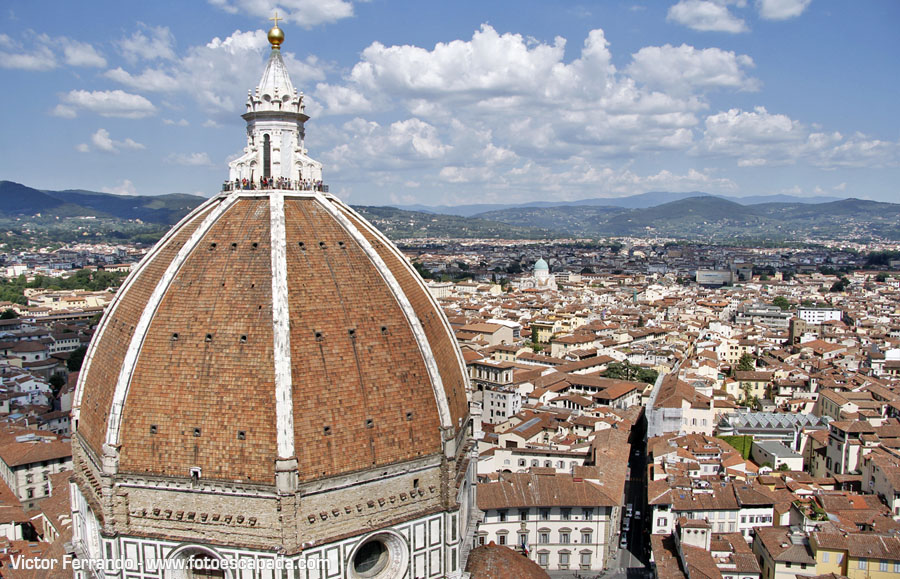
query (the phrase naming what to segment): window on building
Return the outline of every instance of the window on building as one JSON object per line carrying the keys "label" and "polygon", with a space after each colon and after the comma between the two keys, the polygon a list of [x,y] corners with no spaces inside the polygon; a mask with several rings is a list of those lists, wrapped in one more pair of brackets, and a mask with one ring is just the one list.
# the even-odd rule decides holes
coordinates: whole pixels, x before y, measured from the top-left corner
{"label": "window on building", "polygon": [[527,465],[527,461],[524,459],[519,459],[518,462],[518,466],[523,467],[524,467]]}
{"label": "window on building", "polygon": [[507,521],[507,511],[505,510],[498,510],[498,518],[500,522],[504,522]]}
{"label": "window on building", "polygon": [[893,565],[893,572],[896,573],[900,573],[900,561],[895,561]]}
{"label": "window on building", "polygon": [[568,532],[560,532],[560,541],[558,541],[562,544],[566,544],[570,543],[570,533]]}
{"label": "window on building", "polygon": [[591,554],[588,550],[588,552],[583,552],[579,555],[581,556],[580,565],[582,569],[590,569],[591,565]]}
{"label": "window on building", "polygon": [[584,520],[587,521],[591,521],[593,517],[593,509],[589,508],[585,508],[581,511],[583,512]]}
{"label": "window on building", "polygon": [[478,537],[478,543],[481,547],[482,546],[485,544],[485,536],[482,535]]}
{"label": "window on building", "polygon": [[549,520],[550,516],[550,509],[542,509],[544,508],[540,509],[540,519],[543,520]]}
{"label": "window on building", "polygon": [[560,552],[559,557],[559,564],[561,569],[568,569],[570,562],[570,554],[567,552]]}
{"label": "window on building", "polygon": [[881,560],[880,563],[879,570],[882,572],[888,572],[888,561],[886,560]]}
{"label": "window on building", "polygon": [[499,534],[498,537],[498,544],[501,545],[506,545],[507,543],[507,538],[506,534]]}
{"label": "window on building", "polygon": [[521,546],[526,547],[528,544],[528,534],[524,532],[520,532],[518,535],[518,546]]}
{"label": "window on building", "polygon": [[592,543],[592,533],[590,532],[582,532],[581,536],[581,540],[582,544],[588,544]]}
{"label": "window on building", "polygon": [[538,555],[538,564],[543,567],[549,567],[549,552],[539,552]]}
{"label": "window on building", "polygon": [[541,544],[549,544],[550,541],[549,536],[550,538],[550,533],[545,531],[539,533],[538,543]]}
{"label": "window on building", "polygon": [[527,521],[528,519],[528,510],[520,510],[519,512],[519,516],[521,521]]}
{"label": "window on building", "polygon": [[657,526],[665,526],[666,524],[666,518],[662,517],[659,517],[657,521]]}
{"label": "window on building", "polygon": [[830,557],[830,553],[826,552],[823,552],[823,556],[822,559],[823,563],[829,563]]}
{"label": "window on building", "polygon": [[866,570],[867,568],[867,559],[862,557],[858,559],[858,569],[862,570]]}
{"label": "window on building", "polygon": [[562,510],[561,508],[561,519],[564,520],[570,520],[571,516],[571,509],[567,508],[563,508]]}

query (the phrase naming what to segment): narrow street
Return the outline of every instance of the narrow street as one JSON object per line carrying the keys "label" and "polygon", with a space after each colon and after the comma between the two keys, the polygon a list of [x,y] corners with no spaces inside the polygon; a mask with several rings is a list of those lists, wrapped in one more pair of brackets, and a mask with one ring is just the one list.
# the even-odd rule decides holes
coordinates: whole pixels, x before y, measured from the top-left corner
{"label": "narrow street", "polygon": [[[633,427],[631,440],[632,444],[631,453],[629,458],[630,478],[625,485],[625,505],[632,505],[632,516],[629,521],[629,531],[623,531],[627,540],[626,548],[619,549],[618,553],[610,562],[609,568],[605,572],[591,571],[548,571],[549,576],[554,579],[646,579],[650,578],[649,563],[649,531],[650,527],[646,505],[646,458],[644,437],[646,430],[646,422],[643,418]],[[636,518],[637,511],[641,514],[640,519]],[[623,525],[626,518],[623,513]]]}

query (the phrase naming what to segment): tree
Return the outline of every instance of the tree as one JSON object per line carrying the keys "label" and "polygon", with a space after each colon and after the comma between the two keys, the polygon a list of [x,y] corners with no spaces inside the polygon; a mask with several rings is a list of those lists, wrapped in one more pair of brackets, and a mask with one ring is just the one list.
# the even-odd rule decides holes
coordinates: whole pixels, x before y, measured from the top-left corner
{"label": "tree", "polygon": [[850,284],[849,278],[842,277],[832,285],[829,291],[832,292],[841,292],[845,291]]}
{"label": "tree", "polygon": [[70,372],[75,372],[80,371],[87,350],[87,346],[82,346],[71,352],[67,361],[66,360],[67,368]]}
{"label": "tree", "polygon": [[881,272],[875,277],[875,281],[883,283],[883,282],[887,281],[888,277],[887,273],[883,272]]}
{"label": "tree", "polygon": [[66,384],[66,380],[62,374],[55,374],[50,377],[48,382],[51,387],[54,397],[57,397],[62,387]]}
{"label": "tree", "polygon": [[755,370],[755,361],[752,355],[748,353],[743,353],[738,362],[737,369],[739,371],[751,371]]}
{"label": "tree", "polygon": [[786,310],[790,308],[790,304],[786,298],[782,296],[778,296],[773,299],[772,304],[778,307],[783,310]]}
{"label": "tree", "polygon": [[629,381],[635,381],[649,383],[651,384],[655,382],[658,376],[658,372],[640,367],[627,361],[622,362],[614,362],[609,364],[606,371],[601,374],[608,378]]}
{"label": "tree", "polygon": [[417,261],[413,261],[413,266],[423,279],[428,279],[433,278],[433,273],[421,263]]}
{"label": "tree", "polygon": [[0,320],[14,319],[18,318],[18,314],[12,309],[5,309],[0,316]]}

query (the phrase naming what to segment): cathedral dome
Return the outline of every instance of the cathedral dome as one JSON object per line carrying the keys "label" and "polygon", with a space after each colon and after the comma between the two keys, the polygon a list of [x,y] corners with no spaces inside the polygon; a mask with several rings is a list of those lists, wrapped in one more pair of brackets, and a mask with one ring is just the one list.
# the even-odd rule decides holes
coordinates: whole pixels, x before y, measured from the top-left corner
{"label": "cathedral dome", "polygon": [[534,265],[534,272],[543,271],[549,271],[549,266],[547,262],[543,258],[539,258]]}
{"label": "cathedral dome", "polygon": [[202,205],[171,231],[134,271],[111,305],[93,340],[79,384],[75,414],[79,438],[99,458],[107,447],[116,450],[119,473],[188,477],[195,468],[206,479],[275,484],[276,461],[296,459],[298,483],[374,468],[444,452],[444,442],[455,438],[467,417],[464,370],[448,323],[411,266],[392,244],[350,208],[330,195],[316,192],[243,191],[221,194]]}
{"label": "cathedral dome", "polygon": [[88,349],[73,401],[72,545],[77,559],[103,562],[109,570],[122,558],[140,569],[157,569],[161,559],[184,565],[197,559],[218,567],[255,569],[260,561],[284,560],[298,570],[326,562],[329,576],[370,579],[440,575],[460,579],[465,546],[474,541],[475,475],[472,434],[478,417],[469,420],[465,365],[450,325],[414,268],[386,237],[332,194],[322,180],[322,164],[306,155],[303,94],[294,88],[275,41],[259,85],[248,94],[244,153],[232,160],[222,190],[183,219],[137,265],[105,312]]}

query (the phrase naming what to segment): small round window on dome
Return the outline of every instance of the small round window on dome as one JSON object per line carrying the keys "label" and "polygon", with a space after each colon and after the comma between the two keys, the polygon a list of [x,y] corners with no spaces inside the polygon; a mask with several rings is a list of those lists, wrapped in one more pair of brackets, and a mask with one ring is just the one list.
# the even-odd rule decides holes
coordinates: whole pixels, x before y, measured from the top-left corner
{"label": "small round window on dome", "polygon": [[387,567],[390,559],[390,555],[387,546],[381,541],[376,539],[369,541],[359,548],[353,558],[353,570],[356,576],[360,578],[370,578],[375,577]]}

